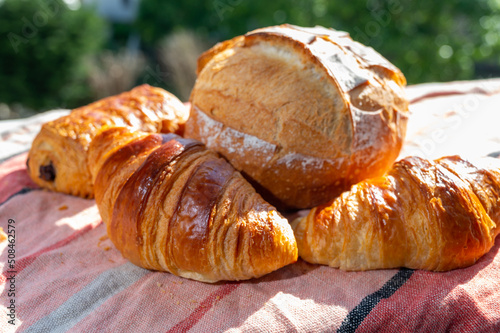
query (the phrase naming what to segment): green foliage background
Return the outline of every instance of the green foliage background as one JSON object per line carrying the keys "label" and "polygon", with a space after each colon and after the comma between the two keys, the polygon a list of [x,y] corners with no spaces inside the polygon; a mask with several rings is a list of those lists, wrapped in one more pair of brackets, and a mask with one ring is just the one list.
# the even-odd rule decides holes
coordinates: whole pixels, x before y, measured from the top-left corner
{"label": "green foliage background", "polygon": [[154,45],[162,36],[165,31],[189,27],[215,42],[236,36],[256,28],[283,23],[289,23],[304,26],[320,25],[349,32],[354,39],[374,48],[400,68],[406,76],[409,83],[458,80],[500,75],[500,0],[453,0],[445,1],[423,0],[416,1],[406,0],[352,0],[348,1],[308,0],[185,0],[181,2],[166,2],[159,0],[144,0],[141,5],[137,27],[146,45]]}
{"label": "green foliage background", "polygon": [[21,103],[29,108],[44,109],[60,107],[72,107],[88,101],[89,95],[89,88],[86,82],[86,71],[84,60],[86,56],[95,52],[101,48],[106,33],[104,21],[96,16],[92,10],[70,10],[62,1],[56,0],[49,1],[33,0],[6,0],[0,3],[0,102],[7,103]]}
{"label": "green foliage background", "polygon": [[[0,103],[21,103],[39,110],[55,107],[75,107],[88,101],[90,97],[84,58],[98,53],[106,48],[117,50],[125,46],[130,35],[139,35],[142,49],[148,57],[148,68],[158,68],[156,56],[159,42],[174,31],[184,29],[193,31],[210,45],[260,27],[285,23],[307,26],[321,25],[349,32],[354,39],[373,47],[402,70],[410,84],[434,81],[447,81],[500,76],[500,0],[454,0],[444,1],[422,0],[418,1],[402,0],[352,0],[348,1],[306,0],[186,0],[179,1],[141,0],[137,21],[131,24],[106,24],[91,9],[69,10],[61,0],[0,0]],[[33,23],[34,15],[46,9],[47,4],[59,4],[59,11],[44,24],[37,27],[34,36],[14,47],[9,34],[14,33],[23,38],[23,29],[27,20]],[[169,82],[163,82],[164,87],[175,89]],[[138,83],[148,81],[140,77]]]}

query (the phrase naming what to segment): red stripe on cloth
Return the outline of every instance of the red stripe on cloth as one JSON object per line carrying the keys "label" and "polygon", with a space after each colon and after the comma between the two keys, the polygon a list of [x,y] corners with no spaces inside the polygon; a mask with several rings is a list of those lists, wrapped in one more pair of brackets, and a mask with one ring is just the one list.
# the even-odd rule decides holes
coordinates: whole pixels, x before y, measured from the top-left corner
{"label": "red stripe on cloth", "polygon": [[11,196],[24,188],[37,188],[38,186],[32,181],[27,172],[25,164],[26,162],[27,154],[21,154],[10,159],[3,163],[0,169],[0,204],[6,200]]}
{"label": "red stripe on cloth", "polygon": [[487,81],[460,81],[443,84],[428,83],[413,85],[407,87],[407,94],[410,104],[414,104],[428,99],[452,96],[472,94],[479,94],[487,96],[491,96],[500,93],[500,80],[496,79],[492,79]]}
{"label": "red stripe on cloth", "polygon": [[497,91],[490,92],[485,90],[478,87],[474,88],[466,91],[458,91],[460,90],[454,91],[455,90],[449,91],[444,91],[430,92],[412,99],[411,101],[410,99],[410,104],[414,104],[430,98],[435,98],[442,97],[459,95],[474,94],[482,94],[488,96],[494,95],[495,94],[499,92]]}
{"label": "red stripe on cloth", "polygon": [[189,316],[177,324],[168,331],[168,333],[181,332],[186,332],[199,322],[199,321],[216,303],[235,290],[240,286],[240,283],[229,283],[222,286],[215,291],[211,294],[203,301],[200,304]]}
{"label": "red stripe on cloth", "polygon": [[[48,252],[62,247],[66,245],[102,224],[104,222],[100,221],[98,223],[90,224],[59,241],[32,254],[18,260],[15,265],[15,274],[18,274],[37,259],[41,255]],[[8,276],[13,273],[9,273],[9,270],[5,270],[0,276],[0,285],[6,282]]]}
{"label": "red stripe on cloth", "polygon": [[18,193],[24,189],[35,189],[39,187],[29,179],[23,179],[22,177],[18,177],[18,173],[22,173],[25,171],[20,170],[12,173],[12,177],[6,177],[0,180],[0,187],[1,191],[0,196],[0,204],[5,202],[12,196],[17,193]]}

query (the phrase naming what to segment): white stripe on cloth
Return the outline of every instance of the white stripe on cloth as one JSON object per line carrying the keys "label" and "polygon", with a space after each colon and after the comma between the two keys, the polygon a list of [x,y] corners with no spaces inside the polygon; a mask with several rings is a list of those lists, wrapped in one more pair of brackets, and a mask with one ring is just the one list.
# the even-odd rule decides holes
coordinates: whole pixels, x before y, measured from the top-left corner
{"label": "white stripe on cloth", "polygon": [[29,327],[23,332],[65,332],[75,325],[100,306],[107,300],[128,287],[150,272],[150,271],[136,266],[128,262],[127,263],[105,272],[99,276],[79,292],[72,296],[58,308]]}
{"label": "white stripe on cloth", "polygon": [[21,119],[0,121],[0,133],[2,150],[0,148],[0,161],[4,161],[10,157],[21,153],[30,149],[33,140],[37,134],[38,134],[43,123],[53,120],[68,114],[71,110],[54,110],[39,114],[33,117]]}

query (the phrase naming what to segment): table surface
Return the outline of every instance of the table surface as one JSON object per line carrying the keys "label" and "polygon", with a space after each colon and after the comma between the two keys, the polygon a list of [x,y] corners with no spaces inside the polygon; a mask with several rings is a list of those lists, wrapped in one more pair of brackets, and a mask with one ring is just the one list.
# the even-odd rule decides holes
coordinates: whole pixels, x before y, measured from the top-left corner
{"label": "table surface", "polygon": [[[60,116],[68,111],[58,110],[20,121],[0,122],[0,227],[7,231],[9,218],[15,227],[15,274],[8,273],[8,242],[0,242],[0,297],[0,305],[5,308],[15,301],[15,325],[9,324],[8,309],[0,310],[0,332],[168,332],[257,332],[286,331],[311,332],[338,331],[342,332],[407,331],[500,332],[500,241],[473,266],[444,273],[404,269],[349,272],[299,261],[261,278],[249,281],[209,284],[184,279],[168,273],[155,272],[136,267],[123,258],[108,238],[94,201],[83,199],[39,189],[27,176],[25,164],[28,150],[42,123]],[[471,158],[500,155],[500,79],[478,81],[429,84],[408,87],[407,92],[411,102],[407,138],[400,157],[411,155],[433,158],[455,154]]]}

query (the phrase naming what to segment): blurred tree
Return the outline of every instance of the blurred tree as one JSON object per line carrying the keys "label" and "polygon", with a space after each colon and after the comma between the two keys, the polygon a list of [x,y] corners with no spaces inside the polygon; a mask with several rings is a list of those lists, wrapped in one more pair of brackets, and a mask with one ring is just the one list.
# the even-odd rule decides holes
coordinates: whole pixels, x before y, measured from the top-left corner
{"label": "blurred tree", "polygon": [[[422,0],[417,2],[400,0],[371,0],[366,3],[364,10],[357,11],[355,17],[350,18],[345,15],[340,16],[339,27],[350,32],[353,38],[375,48],[402,69],[410,83],[467,79],[483,76],[500,75],[500,39],[487,37],[498,36],[500,32],[500,24],[483,24],[492,20],[497,22],[500,14],[500,2],[495,0],[482,0],[474,1],[460,0],[440,1]],[[484,63],[492,64],[496,72],[480,72],[477,67]],[[338,3],[329,3],[328,12],[334,13],[340,10]]]}
{"label": "blurred tree", "polygon": [[31,108],[38,109],[46,109],[54,107],[76,107],[87,101],[90,96],[84,58],[98,50],[105,36],[105,26],[103,21],[97,17],[94,11],[82,9],[72,10],[61,0],[42,1],[38,0],[5,0],[0,2],[0,80],[2,86],[0,90],[0,101],[6,103],[14,103],[19,102]]}
{"label": "blurred tree", "polygon": [[469,79],[480,76],[500,75],[500,0],[457,0],[443,1],[423,0],[419,1],[399,0],[352,0],[347,2],[320,0],[188,0],[178,1],[142,0],[140,8],[136,26],[146,47],[154,48],[162,37],[177,29],[186,28],[193,30],[213,43],[244,33],[255,28],[284,23],[288,23],[306,26],[322,25],[349,32],[354,39],[373,47],[399,67],[405,74],[410,83]]}

